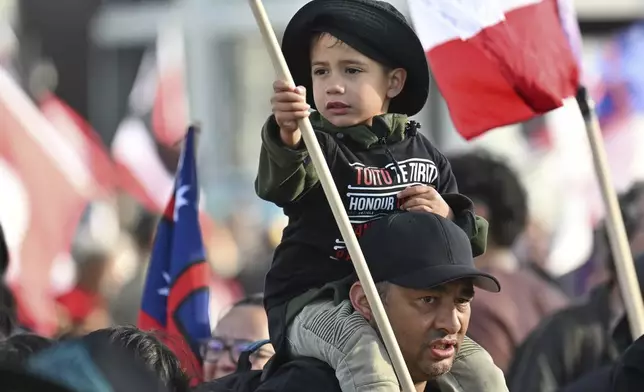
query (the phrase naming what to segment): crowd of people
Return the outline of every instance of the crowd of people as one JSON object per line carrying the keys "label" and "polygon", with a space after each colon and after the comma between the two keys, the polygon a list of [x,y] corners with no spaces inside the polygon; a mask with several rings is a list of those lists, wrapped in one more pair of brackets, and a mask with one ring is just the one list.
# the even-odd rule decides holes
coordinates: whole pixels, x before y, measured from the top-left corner
{"label": "crowd of people", "polygon": [[[593,252],[586,264],[564,278],[577,283],[574,290],[542,268],[544,238],[527,237],[536,218],[530,210],[525,185],[507,162],[482,150],[444,156],[418,129],[420,125],[410,119],[426,105],[430,74],[423,46],[401,13],[387,2],[367,0],[312,0],[296,13],[284,33],[282,50],[297,85],[278,80],[273,84],[272,113],[261,130],[262,147],[255,189],[259,197],[282,208],[289,219],[277,247],[265,240],[260,258],[273,258],[260,291],[255,282],[244,285],[248,295],[217,315],[210,338],[188,344],[199,346],[202,379],[196,382],[176,351],[181,345],[167,344],[178,337],[134,327],[145,279],[145,262],[151,252],[157,218],[146,214],[132,230],[138,263],[127,284],[115,286],[105,282],[110,263],[104,249],[84,249],[76,255],[80,262],[75,289],[55,299],[60,321],[55,336],[38,336],[19,315],[20,301],[6,284],[0,285],[0,390],[9,392],[162,391],[174,392],[285,391],[399,392],[405,383],[394,370],[376,317],[377,308],[367,300],[366,288],[357,276],[298,125],[302,120],[310,120],[361,247],[414,388],[426,392],[473,392],[638,391],[644,389],[644,338],[633,339],[603,222],[596,227]],[[640,285],[644,285],[644,183],[640,182],[618,198]],[[0,273],[3,279],[11,260],[4,235],[0,235]],[[231,285],[230,280],[220,279],[213,285]],[[516,251],[521,240],[524,252]]]}
{"label": "crowd of people", "polygon": [[[516,258],[509,249],[488,247],[489,255],[500,255],[482,262],[463,253],[469,242],[457,226],[446,219],[422,212],[401,212],[377,221],[360,241],[396,336],[415,380],[425,379],[440,391],[636,391],[641,380],[641,341],[633,343],[610,257],[603,228],[598,228],[594,258],[606,266],[606,280],[593,289],[586,299],[573,301],[552,281],[545,280],[524,262]],[[0,361],[0,378],[6,391],[29,391],[38,389],[76,391],[97,390],[103,383],[115,391],[130,391],[132,385],[140,385],[143,390],[191,391],[181,363],[155,332],[141,330],[131,325],[115,325],[103,328],[77,330],[53,339],[35,335],[17,323],[16,304],[10,290],[2,286]],[[236,302],[214,327],[212,338],[201,345],[205,383],[196,387],[198,391],[228,391],[231,374],[240,371],[244,351],[257,342],[265,343],[246,358],[248,370],[268,369],[271,376],[262,385],[263,390],[339,390],[334,371],[319,360],[301,357],[281,365],[271,365],[281,356],[270,343],[268,318],[264,309],[264,295],[256,294]],[[519,233],[525,229],[527,213],[522,189],[512,171],[504,163],[485,154],[477,153],[452,157],[453,169],[464,189],[476,202],[477,213],[485,211],[490,224],[490,238],[507,233]],[[644,258],[641,254],[643,242],[644,184],[638,184],[620,199],[632,248],[635,253],[638,278],[643,284]],[[435,339],[458,348],[450,371],[444,373],[422,355],[423,348]],[[348,293],[347,306],[373,325],[373,317],[360,284],[353,277],[343,283],[349,290],[343,291],[336,286],[328,290]],[[458,262],[470,260],[472,271],[457,274],[468,277],[459,279],[436,272],[427,274],[428,266],[454,266],[436,255],[449,255]],[[513,276],[526,287],[539,286],[539,290],[505,290],[504,279],[511,281]],[[472,278],[475,273],[503,286],[500,292],[480,290],[490,285]],[[454,302],[465,302],[472,308],[455,318],[440,314],[452,315]],[[9,255],[4,248],[1,265],[6,269]],[[398,253],[397,248],[386,244],[404,245],[405,252]],[[430,288],[424,290],[415,285],[419,280]],[[328,332],[336,333],[347,325],[340,325]],[[54,389],[59,381],[69,389]],[[360,335],[352,344],[361,348]],[[416,241],[418,234],[432,241]],[[486,188],[495,197],[486,200]],[[419,296],[424,302],[420,308],[415,302]],[[80,370],[83,363],[91,370]],[[434,282],[447,281],[436,287]]]}

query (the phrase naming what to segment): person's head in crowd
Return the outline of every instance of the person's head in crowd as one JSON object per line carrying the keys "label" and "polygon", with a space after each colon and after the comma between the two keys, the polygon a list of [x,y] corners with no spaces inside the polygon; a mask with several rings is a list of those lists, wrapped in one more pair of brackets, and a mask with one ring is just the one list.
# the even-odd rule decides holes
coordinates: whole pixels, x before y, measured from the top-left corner
{"label": "person's head in crowd", "polygon": [[489,223],[488,249],[492,250],[496,248],[511,248],[519,236],[526,228],[528,217],[527,197],[526,192],[517,175],[505,162],[483,151],[477,151],[455,156],[449,158],[452,170],[458,184],[459,192],[473,200],[476,214],[486,219]]}
{"label": "person's head in crowd", "polygon": [[167,387],[153,371],[147,367],[144,361],[127,348],[113,343],[108,336],[95,335],[93,336],[60,341],[33,354],[20,363],[0,363],[0,390],[8,392],[78,392],[93,391],[128,392],[172,392],[178,389]]}
{"label": "person's head in crowd", "polygon": [[[361,246],[413,381],[417,384],[432,380],[449,371],[467,331],[470,317],[470,304],[475,295],[475,288],[498,293],[500,286],[495,278],[476,269],[469,240],[464,231],[451,221],[434,214],[422,212],[400,212],[375,221],[360,239]],[[360,282],[355,282],[350,289],[350,299],[354,308],[376,327],[373,313]]]}
{"label": "person's head in crowd", "polygon": [[[269,339],[267,315],[263,306],[263,297],[260,293],[246,298],[236,303],[220,320],[215,327],[212,338],[202,345],[202,356],[204,360],[204,379],[207,381],[223,377],[235,371],[240,354],[252,343],[263,340]],[[273,347],[269,343],[255,352],[250,358],[253,369],[261,369],[274,353]]]}
{"label": "person's head in crowd", "polygon": [[133,326],[125,325],[96,330],[85,337],[90,338],[108,338],[113,343],[130,351],[153,371],[158,375],[162,382],[174,392],[189,391],[189,382],[176,355],[153,333],[141,330]]}
{"label": "person's head in crowd", "polygon": [[16,334],[4,340],[0,341],[0,364],[6,364],[19,365],[24,363],[31,356],[55,344],[49,339],[33,334]]}

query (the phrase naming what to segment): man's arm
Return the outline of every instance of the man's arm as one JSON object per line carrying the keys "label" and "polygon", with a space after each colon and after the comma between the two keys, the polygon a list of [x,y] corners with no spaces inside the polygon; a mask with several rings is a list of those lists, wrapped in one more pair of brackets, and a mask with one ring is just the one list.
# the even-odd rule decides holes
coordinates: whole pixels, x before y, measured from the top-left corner
{"label": "man's arm", "polygon": [[283,206],[295,200],[318,182],[318,177],[314,167],[309,158],[308,152],[302,142],[295,148],[285,147],[280,138],[280,131],[274,117],[270,116],[263,128],[261,133],[262,141],[258,173],[255,183],[255,191],[260,198],[274,203],[279,206]]}

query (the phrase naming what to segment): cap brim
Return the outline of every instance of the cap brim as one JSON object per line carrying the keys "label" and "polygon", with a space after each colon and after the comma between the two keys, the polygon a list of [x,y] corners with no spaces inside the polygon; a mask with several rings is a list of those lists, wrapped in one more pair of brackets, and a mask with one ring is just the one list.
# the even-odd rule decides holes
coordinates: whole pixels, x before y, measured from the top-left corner
{"label": "cap brim", "polygon": [[498,292],[502,289],[497,279],[491,275],[483,272],[473,267],[460,265],[441,265],[426,268],[409,274],[387,279],[389,282],[403,287],[415,289],[428,289],[461,279],[472,279],[474,286],[483,290],[491,292]]}
{"label": "cap brim", "polygon": [[73,392],[72,390],[50,381],[33,375],[21,369],[17,368],[2,367],[0,370],[0,377],[2,388],[2,390],[8,390],[18,392],[40,392],[44,391],[51,392]]}

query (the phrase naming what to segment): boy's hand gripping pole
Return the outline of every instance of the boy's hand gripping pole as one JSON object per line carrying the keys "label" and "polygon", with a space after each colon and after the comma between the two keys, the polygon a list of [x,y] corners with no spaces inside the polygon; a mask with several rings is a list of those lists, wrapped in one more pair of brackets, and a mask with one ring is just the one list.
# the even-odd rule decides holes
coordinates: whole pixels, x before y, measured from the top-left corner
{"label": "boy's hand gripping pole", "polygon": [[[354,266],[376,320],[378,327],[400,383],[404,392],[415,392],[416,390],[411,378],[390,324],[355,234],[344,207],[333,179],[309,119],[306,118],[298,122],[299,128],[338,226],[345,242]],[[253,13],[266,45],[267,49],[279,78],[295,86],[294,81],[284,58],[280,47],[261,0],[249,0]]]}

